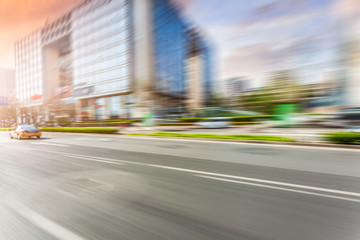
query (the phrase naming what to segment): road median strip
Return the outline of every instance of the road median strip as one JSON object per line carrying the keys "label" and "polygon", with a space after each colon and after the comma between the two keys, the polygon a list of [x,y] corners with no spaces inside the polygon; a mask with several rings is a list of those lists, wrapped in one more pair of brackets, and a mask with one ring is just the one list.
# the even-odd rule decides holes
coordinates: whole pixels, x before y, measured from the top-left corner
{"label": "road median strip", "polygon": [[305,147],[319,147],[330,148],[349,149],[360,150],[360,144],[344,144],[332,142],[312,142],[298,141],[294,139],[285,137],[278,136],[260,135],[226,135],[204,134],[195,134],[173,133],[161,132],[159,133],[153,133],[145,134],[139,133],[123,134],[123,136],[144,137],[148,137],[161,139],[184,140],[188,140],[216,142],[244,143],[269,144],[283,145]]}
{"label": "road median strip", "polygon": [[168,137],[185,138],[206,139],[210,139],[231,140],[242,140],[261,141],[265,141],[286,142],[295,142],[295,140],[291,138],[283,137],[279,136],[257,135],[227,135],[205,134],[194,134],[176,133],[158,132],[156,133],[143,134],[139,133],[126,134],[124,135],[137,136],[141,136],[162,137]]}
{"label": "road median strip", "polygon": [[115,134],[120,130],[116,128],[42,128],[41,131],[46,132],[59,132],[78,133],[88,133],[105,134]]}

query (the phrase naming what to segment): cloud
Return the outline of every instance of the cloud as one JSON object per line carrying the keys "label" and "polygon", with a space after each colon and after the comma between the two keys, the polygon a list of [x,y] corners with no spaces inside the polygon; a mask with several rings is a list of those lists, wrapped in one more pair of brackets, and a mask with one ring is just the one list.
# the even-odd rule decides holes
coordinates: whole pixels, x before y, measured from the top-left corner
{"label": "cloud", "polygon": [[13,48],[14,42],[18,39],[30,33],[43,25],[46,19],[51,20],[64,14],[82,2],[84,0],[63,0],[59,1],[41,0],[0,0],[0,25],[1,29],[0,48],[1,55],[0,56],[0,66],[9,67],[13,68],[14,63]]}
{"label": "cloud", "polygon": [[256,44],[247,46],[239,47],[233,50],[232,53],[225,57],[224,58],[224,64],[222,70],[225,78],[237,76],[250,76],[260,72],[265,72],[270,70],[279,66],[284,66],[294,54],[293,44],[286,46],[276,46],[274,42],[263,42],[265,43]]}
{"label": "cloud", "polygon": [[328,49],[331,44],[331,39],[327,39],[327,36],[313,34],[308,36],[302,37],[282,39],[282,41],[270,40],[254,44],[250,44],[246,46],[241,46],[233,49],[223,56],[222,74],[223,78],[227,78],[239,76],[252,76],[264,73],[278,69],[310,67],[314,66],[323,67],[333,64],[334,59],[327,55],[329,53]]}
{"label": "cloud", "polygon": [[342,24],[343,28],[347,30],[350,38],[358,39],[355,41],[359,41],[360,37],[360,0],[338,0],[334,5],[332,9],[334,16],[335,19],[341,24]]}
{"label": "cloud", "polygon": [[72,9],[75,6],[81,3],[84,0],[64,0],[60,1],[38,0],[2,0],[0,3],[0,27],[7,29],[21,25],[27,25],[31,26],[35,23],[42,21],[46,18],[53,18]]}
{"label": "cloud", "polygon": [[237,30],[242,35],[253,33],[258,31],[262,31],[269,30],[276,28],[282,28],[291,27],[295,25],[301,24],[301,22],[303,22],[311,20],[318,17],[322,15],[322,10],[312,10],[314,11],[303,13],[301,13],[293,15],[287,15],[283,16],[275,17],[274,18],[262,21],[252,22],[251,23],[247,22],[240,24]]}
{"label": "cloud", "polygon": [[301,7],[306,6],[308,0],[278,0],[271,2],[260,6],[260,7],[255,8],[252,12],[251,16],[253,16],[251,20],[255,20],[257,18],[271,15],[276,14],[280,14],[284,12],[289,12],[289,10],[298,9]]}
{"label": "cloud", "polygon": [[185,10],[191,7],[192,7],[192,6],[195,2],[195,0],[173,0],[174,3],[182,9]]}
{"label": "cloud", "polygon": [[360,15],[360,1],[358,0],[339,0],[335,2],[332,9],[335,15],[340,18],[343,19],[353,19],[357,18],[359,21]]}

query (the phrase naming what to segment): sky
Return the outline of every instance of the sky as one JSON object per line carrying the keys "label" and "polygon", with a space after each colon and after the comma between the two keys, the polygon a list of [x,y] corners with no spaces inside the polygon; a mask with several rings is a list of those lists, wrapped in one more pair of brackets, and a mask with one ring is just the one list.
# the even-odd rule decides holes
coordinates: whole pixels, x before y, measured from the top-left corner
{"label": "sky", "polygon": [[268,75],[267,73],[278,69],[298,69],[299,77],[306,82],[314,82],[323,81],[327,73],[333,70],[338,66],[339,56],[339,45],[342,41],[343,31],[342,20],[351,14],[359,16],[360,0],[258,0],[254,1],[238,0],[187,0],[183,5],[186,15],[206,30],[216,45],[218,56],[220,60],[219,64],[220,78],[224,79],[241,76],[254,80],[255,86],[262,83]]}
{"label": "sky", "polygon": [[20,39],[25,36],[44,25],[45,21],[53,19],[64,14],[83,1],[84,0],[0,0],[0,67],[14,68],[14,44],[17,39]]}
{"label": "sky", "polygon": [[[215,50],[215,68],[218,73],[217,79],[225,79],[233,77],[245,77],[254,80],[255,85],[261,83],[268,72],[278,69],[301,69],[302,75],[310,81],[322,78],[324,72],[332,70],[337,63],[338,49],[341,33],[341,21],[350,15],[359,16],[360,0],[258,0],[254,1],[242,0],[172,0],[181,7],[183,14],[192,23],[201,28],[208,37]],[[75,6],[82,2],[82,0],[0,0],[0,63],[0,67],[14,68],[13,46],[15,41],[43,25],[45,21],[53,19],[67,12]]]}

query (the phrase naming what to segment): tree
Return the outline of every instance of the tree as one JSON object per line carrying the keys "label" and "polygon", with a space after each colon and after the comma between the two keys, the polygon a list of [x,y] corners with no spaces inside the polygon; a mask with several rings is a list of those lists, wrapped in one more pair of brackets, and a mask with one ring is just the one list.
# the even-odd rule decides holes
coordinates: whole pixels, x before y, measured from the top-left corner
{"label": "tree", "polygon": [[61,99],[53,99],[48,105],[48,111],[54,115],[57,116],[66,116],[69,118],[75,118],[76,112],[76,108],[75,103],[67,103],[65,102]]}
{"label": "tree", "polygon": [[9,126],[12,124],[17,122],[17,117],[18,105],[15,101],[11,101],[10,100],[9,105],[0,107],[0,119],[3,123],[3,125]]}
{"label": "tree", "polygon": [[266,114],[272,114],[274,109],[275,105],[282,104],[295,104],[300,103],[304,101],[304,91],[302,86],[297,84],[296,79],[292,70],[282,70],[280,71],[276,71],[270,74],[267,85],[262,88],[253,91],[245,94],[238,99],[239,104],[246,109],[253,111],[257,111]]}
{"label": "tree", "polygon": [[223,106],[225,102],[225,99],[219,95],[217,95],[213,94],[209,96],[209,101],[208,106],[211,107],[216,107]]}

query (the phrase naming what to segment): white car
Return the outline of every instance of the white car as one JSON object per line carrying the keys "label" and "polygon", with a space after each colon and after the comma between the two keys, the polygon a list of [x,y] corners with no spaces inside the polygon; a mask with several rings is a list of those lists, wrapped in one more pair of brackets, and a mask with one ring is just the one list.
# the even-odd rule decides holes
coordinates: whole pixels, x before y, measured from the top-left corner
{"label": "white car", "polygon": [[221,117],[214,117],[212,118],[208,118],[200,121],[196,123],[196,125],[202,128],[224,128],[230,126],[231,122],[231,118]]}
{"label": "white car", "polygon": [[360,126],[355,126],[357,127],[352,127],[348,129],[349,132],[358,133],[360,133]]}

